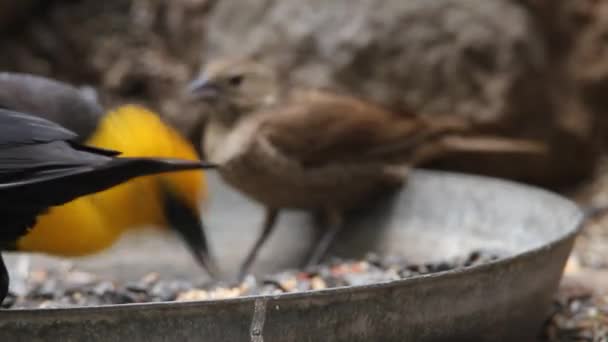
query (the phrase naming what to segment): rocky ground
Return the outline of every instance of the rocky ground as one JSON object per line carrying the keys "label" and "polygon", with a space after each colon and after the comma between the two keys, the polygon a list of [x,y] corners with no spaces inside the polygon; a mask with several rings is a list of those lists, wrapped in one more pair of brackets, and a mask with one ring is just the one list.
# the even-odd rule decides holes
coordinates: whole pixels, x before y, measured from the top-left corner
{"label": "rocky ground", "polygon": [[[605,341],[608,337],[608,213],[600,212],[587,224],[578,239],[573,252],[567,264],[561,286],[555,302],[555,313],[551,320],[546,334],[549,341]],[[608,160],[602,160],[597,173],[593,180],[568,194],[584,206],[599,208],[608,208],[608,164]]]}

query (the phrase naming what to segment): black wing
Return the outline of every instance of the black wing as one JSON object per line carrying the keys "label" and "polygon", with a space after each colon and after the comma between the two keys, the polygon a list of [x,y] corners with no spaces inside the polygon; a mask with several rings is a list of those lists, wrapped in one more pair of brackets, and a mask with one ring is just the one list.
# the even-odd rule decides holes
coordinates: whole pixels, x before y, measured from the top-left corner
{"label": "black wing", "polygon": [[57,124],[42,118],[13,111],[12,110],[0,109],[0,148],[3,148],[62,140],[71,140],[77,137],[75,133]]}

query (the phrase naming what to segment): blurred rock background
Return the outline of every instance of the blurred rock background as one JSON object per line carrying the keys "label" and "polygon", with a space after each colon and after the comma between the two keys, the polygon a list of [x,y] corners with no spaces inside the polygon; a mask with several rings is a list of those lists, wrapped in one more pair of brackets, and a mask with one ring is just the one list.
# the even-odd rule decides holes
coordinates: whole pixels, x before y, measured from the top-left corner
{"label": "blurred rock background", "polygon": [[284,71],[285,80],[349,92],[398,110],[411,110],[424,115],[446,114],[466,116],[480,123],[480,131],[540,139],[549,143],[551,150],[547,158],[456,155],[442,159],[431,166],[511,178],[553,187],[571,186],[589,178],[596,169],[604,143],[604,90],[608,85],[607,39],[608,3],[594,0],[442,0],[438,1],[404,0],[312,0],[304,2],[297,0],[126,0],[100,1],[86,0],[18,1],[0,0],[1,25],[0,68],[51,76],[74,83],[96,87],[104,103],[142,102],[162,113],[176,126],[195,140],[199,139],[202,109],[183,104],[183,86],[197,71],[204,59],[218,56],[248,54],[272,64]]}

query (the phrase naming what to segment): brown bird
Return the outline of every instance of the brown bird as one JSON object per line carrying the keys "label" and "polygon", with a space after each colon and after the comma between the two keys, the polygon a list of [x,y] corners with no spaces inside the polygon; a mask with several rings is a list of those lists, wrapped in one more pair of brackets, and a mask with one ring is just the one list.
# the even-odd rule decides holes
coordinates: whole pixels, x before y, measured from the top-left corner
{"label": "brown bird", "polygon": [[542,152],[542,146],[529,141],[492,137],[466,137],[462,134],[471,130],[471,125],[463,119],[451,117],[425,118],[389,111],[379,106],[351,97],[313,89],[281,86],[276,71],[264,65],[248,60],[234,59],[209,62],[189,87],[190,93],[198,100],[206,101],[213,110],[209,115],[203,138],[203,149],[208,160],[220,166],[220,174],[226,182],[266,207],[266,215],[262,232],[241,268],[241,277],[247,273],[259,250],[271,232],[281,208],[302,209],[324,214],[325,224],[317,243],[311,250],[307,265],[318,264],[342,226],[343,213],[362,204],[373,195],[402,185],[411,167],[449,151]]}

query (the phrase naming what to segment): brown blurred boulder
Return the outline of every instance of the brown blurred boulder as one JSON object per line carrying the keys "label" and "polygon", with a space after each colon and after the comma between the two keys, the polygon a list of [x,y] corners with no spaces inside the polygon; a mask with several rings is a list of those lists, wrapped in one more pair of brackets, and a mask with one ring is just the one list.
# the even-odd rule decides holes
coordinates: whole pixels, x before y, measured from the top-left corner
{"label": "brown blurred boulder", "polygon": [[208,20],[207,57],[245,54],[258,57],[282,69],[286,78],[311,85],[340,89],[377,101],[393,108],[408,108],[425,115],[452,113],[469,117],[482,125],[480,131],[542,139],[551,145],[551,153],[547,158],[457,156],[444,160],[440,165],[453,169],[490,174],[548,184],[566,183],[578,180],[591,172],[596,160],[594,121],[576,95],[580,90],[563,66],[568,62],[568,54],[561,53],[554,56],[546,25],[542,21],[550,18],[534,15],[534,9],[518,1],[456,0],[429,1],[423,0],[332,0],[278,0],[221,0],[213,9]]}
{"label": "brown blurred boulder", "polygon": [[102,101],[109,106],[127,102],[143,103],[163,113],[183,112],[183,107],[177,103],[181,89],[199,64],[203,45],[204,20],[208,6],[208,0],[116,0],[108,1],[86,0],[56,0],[43,11],[36,14],[20,29],[0,37],[0,69],[4,70],[26,72],[53,77],[79,85],[89,84],[97,88]]}
{"label": "brown blurred boulder", "polygon": [[551,151],[547,158],[456,156],[445,159],[433,166],[490,174],[546,184],[572,183],[590,174],[597,159],[597,138],[608,126],[604,111],[608,101],[603,94],[608,90],[608,39],[608,13],[606,0],[331,0],[247,0],[115,0],[111,1],[77,0],[48,1],[46,9],[37,11],[27,22],[2,5],[22,6],[30,1],[0,1],[0,14],[23,26],[0,38],[0,69],[30,72],[97,87],[105,103],[143,102],[166,115],[172,122],[196,141],[200,123],[199,108],[184,105],[180,93],[185,82],[192,77],[200,65],[202,51],[207,57],[235,54],[254,55],[281,68],[286,79],[311,85],[334,88],[376,101],[395,109],[407,108],[424,115],[451,113],[468,117],[480,124],[479,131],[542,139],[550,145]]}
{"label": "brown blurred boulder", "polygon": [[0,0],[0,32],[3,32],[12,28],[16,25],[25,20],[28,19],[32,12],[43,0]]}

